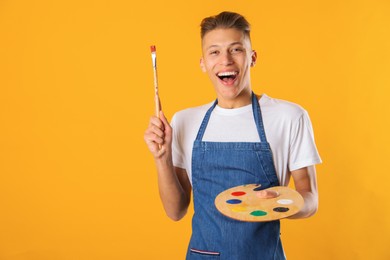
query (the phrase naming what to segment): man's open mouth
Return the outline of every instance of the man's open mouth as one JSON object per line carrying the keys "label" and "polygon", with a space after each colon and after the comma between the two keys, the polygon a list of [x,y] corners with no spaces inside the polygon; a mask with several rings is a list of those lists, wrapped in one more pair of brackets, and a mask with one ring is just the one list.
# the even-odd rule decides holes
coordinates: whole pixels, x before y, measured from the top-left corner
{"label": "man's open mouth", "polygon": [[217,74],[218,78],[222,81],[226,83],[230,83],[234,81],[236,78],[238,74],[238,72],[234,71],[231,71],[227,72],[221,72]]}

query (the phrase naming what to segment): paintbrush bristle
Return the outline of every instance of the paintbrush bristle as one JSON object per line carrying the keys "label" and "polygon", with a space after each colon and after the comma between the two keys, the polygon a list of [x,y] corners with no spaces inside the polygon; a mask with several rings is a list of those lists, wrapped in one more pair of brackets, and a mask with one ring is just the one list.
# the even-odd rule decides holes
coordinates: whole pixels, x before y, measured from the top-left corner
{"label": "paintbrush bristle", "polygon": [[150,48],[152,53],[155,52],[156,52],[156,46],[154,45],[153,44]]}

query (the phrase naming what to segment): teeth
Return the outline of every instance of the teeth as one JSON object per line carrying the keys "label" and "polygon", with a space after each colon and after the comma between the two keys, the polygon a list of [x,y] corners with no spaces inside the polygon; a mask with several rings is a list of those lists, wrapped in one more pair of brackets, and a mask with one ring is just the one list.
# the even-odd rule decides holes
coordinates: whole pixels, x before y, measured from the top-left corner
{"label": "teeth", "polygon": [[221,72],[216,75],[220,76],[230,76],[237,75],[237,72],[233,71],[229,72]]}

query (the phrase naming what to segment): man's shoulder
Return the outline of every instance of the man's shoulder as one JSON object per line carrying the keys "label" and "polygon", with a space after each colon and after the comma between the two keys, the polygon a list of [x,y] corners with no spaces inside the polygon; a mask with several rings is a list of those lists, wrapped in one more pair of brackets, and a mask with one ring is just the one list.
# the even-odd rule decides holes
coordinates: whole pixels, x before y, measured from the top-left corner
{"label": "man's shoulder", "polygon": [[307,112],[306,111],[302,106],[293,102],[281,99],[275,98],[270,97],[264,94],[263,94],[260,100],[260,104],[263,112],[269,114],[273,116],[279,115],[280,116],[287,117],[291,119],[295,119],[300,117]]}
{"label": "man's shoulder", "polygon": [[187,108],[179,111],[175,113],[172,119],[172,121],[176,123],[177,124],[182,124],[180,123],[187,124],[195,121],[202,120],[208,109],[212,106],[213,102],[210,102],[210,103],[194,107]]}
{"label": "man's shoulder", "polygon": [[184,109],[179,111],[174,114],[174,117],[179,118],[186,118],[194,116],[204,115],[207,111],[212,105],[213,104],[212,102],[210,103],[194,107]]}

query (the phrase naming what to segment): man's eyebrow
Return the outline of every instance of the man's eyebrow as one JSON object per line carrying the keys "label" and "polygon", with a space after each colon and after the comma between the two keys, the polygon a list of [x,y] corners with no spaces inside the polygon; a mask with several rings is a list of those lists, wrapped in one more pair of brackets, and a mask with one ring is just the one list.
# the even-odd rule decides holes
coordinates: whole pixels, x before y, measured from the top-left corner
{"label": "man's eyebrow", "polygon": [[219,47],[219,45],[210,45],[209,48],[208,46],[206,50],[208,50],[215,47]]}
{"label": "man's eyebrow", "polygon": [[[228,45],[229,47],[235,45],[239,45],[243,46],[243,43],[241,42],[234,42],[232,43],[231,43]],[[214,44],[215,45],[210,45],[209,48],[208,46],[206,50],[208,50],[215,47],[220,47],[220,45]]]}
{"label": "man's eyebrow", "polygon": [[228,46],[237,45],[243,45],[243,43],[241,42],[234,42],[232,43]]}

